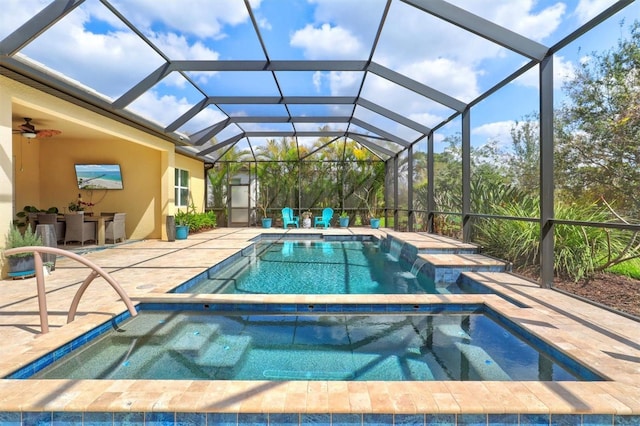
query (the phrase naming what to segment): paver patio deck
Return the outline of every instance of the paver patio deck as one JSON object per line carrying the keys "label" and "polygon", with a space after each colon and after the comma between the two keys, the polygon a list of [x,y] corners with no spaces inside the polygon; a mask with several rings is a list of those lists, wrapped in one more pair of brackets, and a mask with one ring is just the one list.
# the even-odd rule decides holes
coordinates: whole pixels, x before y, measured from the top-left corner
{"label": "paver patio deck", "polygon": [[[406,415],[419,418],[425,414],[457,414],[458,424],[465,424],[466,415],[477,414],[491,424],[509,414],[520,415],[520,421],[531,416],[604,414],[604,422],[611,420],[640,422],[640,343],[640,323],[552,290],[540,289],[536,284],[507,273],[479,272],[467,274],[526,306],[518,307],[495,295],[196,295],[198,302],[245,301],[260,303],[446,303],[470,302],[485,303],[605,376],[609,380],[597,382],[363,382],[303,381],[281,382],[255,381],[45,380],[0,380],[0,414],[14,412],[73,412],[232,413],[240,423],[271,413],[282,413],[331,415],[335,424],[349,412],[359,416],[365,424],[387,418],[375,415]],[[389,232],[396,238],[425,246],[431,241],[439,245],[446,243],[441,237],[358,228],[318,230],[291,229],[221,228],[174,242],[152,240],[133,242],[87,252],[85,256],[112,274],[135,301],[189,299],[189,294],[166,294],[169,290],[251,244],[250,240],[263,233],[314,234],[370,234],[382,236]],[[115,293],[102,279],[96,279],[82,299],[76,321],[65,325],[67,312],[77,288],[89,273],[88,269],[67,259],[58,259],[56,270],[46,278],[47,299],[51,332],[41,336],[34,279],[2,281],[2,301],[0,305],[0,375],[5,375],[126,309]]]}

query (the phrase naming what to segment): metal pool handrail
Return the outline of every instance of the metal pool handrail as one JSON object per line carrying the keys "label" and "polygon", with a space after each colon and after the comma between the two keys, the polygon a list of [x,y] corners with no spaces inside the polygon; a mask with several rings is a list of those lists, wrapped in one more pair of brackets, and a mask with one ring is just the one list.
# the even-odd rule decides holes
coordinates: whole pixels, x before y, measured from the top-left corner
{"label": "metal pool handrail", "polygon": [[104,270],[92,262],[81,256],[69,251],[53,247],[43,246],[27,246],[4,250],[4,255],[8,256],[22,253],[33,252],[34,256],[35,272],[38,296],[38,300],[41,328],[41,334],[48,333],[49,329],[47,313],[46,294],[44,283],[43,262],[41,254],[45,253],[63,256],[77,261],[91,269],[91,271],[76,293],[69,309],[67,319],[67,323],[71,322],[75,319],[75,315],[81,298],[90,283],[98,276],[104,278],[114,289],[122,299],[126,306],[131,316],[136,316],[137,312],[131,300],[125,290]]}

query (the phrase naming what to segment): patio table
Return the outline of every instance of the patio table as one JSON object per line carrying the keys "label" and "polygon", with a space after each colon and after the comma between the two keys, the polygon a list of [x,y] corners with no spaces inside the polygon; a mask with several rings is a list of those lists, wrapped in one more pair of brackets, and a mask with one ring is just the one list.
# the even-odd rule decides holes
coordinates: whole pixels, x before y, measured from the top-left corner
{"label": "patio table", "polygon": [[[84,214],[84,222],[96,222],[97,244],[100,245],[104,245],[106,240],[106,222],[113,221],[114,217],[113,215],[98,215],[96,216],[92,215]],[[59,221],[64,221],[64,216],[58,218]]]}
{"label": "patio table", "polygon": [[98,245],[104,245],[106,240],[105,241],[106,229],[106,223],[113,220],[115,216],[97,216],[85,215],[84,222],[96,222],[97,242]]}

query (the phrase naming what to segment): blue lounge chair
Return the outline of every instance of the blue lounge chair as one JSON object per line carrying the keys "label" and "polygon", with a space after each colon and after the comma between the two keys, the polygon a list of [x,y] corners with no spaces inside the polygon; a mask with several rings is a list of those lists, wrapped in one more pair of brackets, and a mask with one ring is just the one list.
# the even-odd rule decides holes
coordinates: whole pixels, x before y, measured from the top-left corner
{"label": "blue lounge chair", "polygon": [[296,226],[296,228],[299,228],[299,217],[293,215],[293,211],[290,207],[286,207],[282,209],[283,228],[284,226],[285,230],[290,224]]}
{"label": "blue lounge chair", "polygon": [[315,217],[314,220],[314,228],[320,225],[324,226],[324,228],[328,228],[330,226],[330,222],[333,216],[333,209],[331,208],[324,208],[322,212],[322,216],[320,217]]}

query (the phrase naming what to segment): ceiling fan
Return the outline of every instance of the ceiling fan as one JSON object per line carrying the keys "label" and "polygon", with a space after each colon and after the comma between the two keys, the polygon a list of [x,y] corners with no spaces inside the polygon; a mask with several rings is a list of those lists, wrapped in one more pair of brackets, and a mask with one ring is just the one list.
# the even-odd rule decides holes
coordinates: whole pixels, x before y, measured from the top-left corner
{"label": "ceiling fan", "polygon": [[24,137],[29,139],[38,138],[45,138],[55,136],[62,133],[60,130],[50,129],[46,129],[36,130],[35,126],[31,122],[32,118],[24,117],[25,123],[21,124],[18,129],[13,132],[16,133],[20,133]]}

